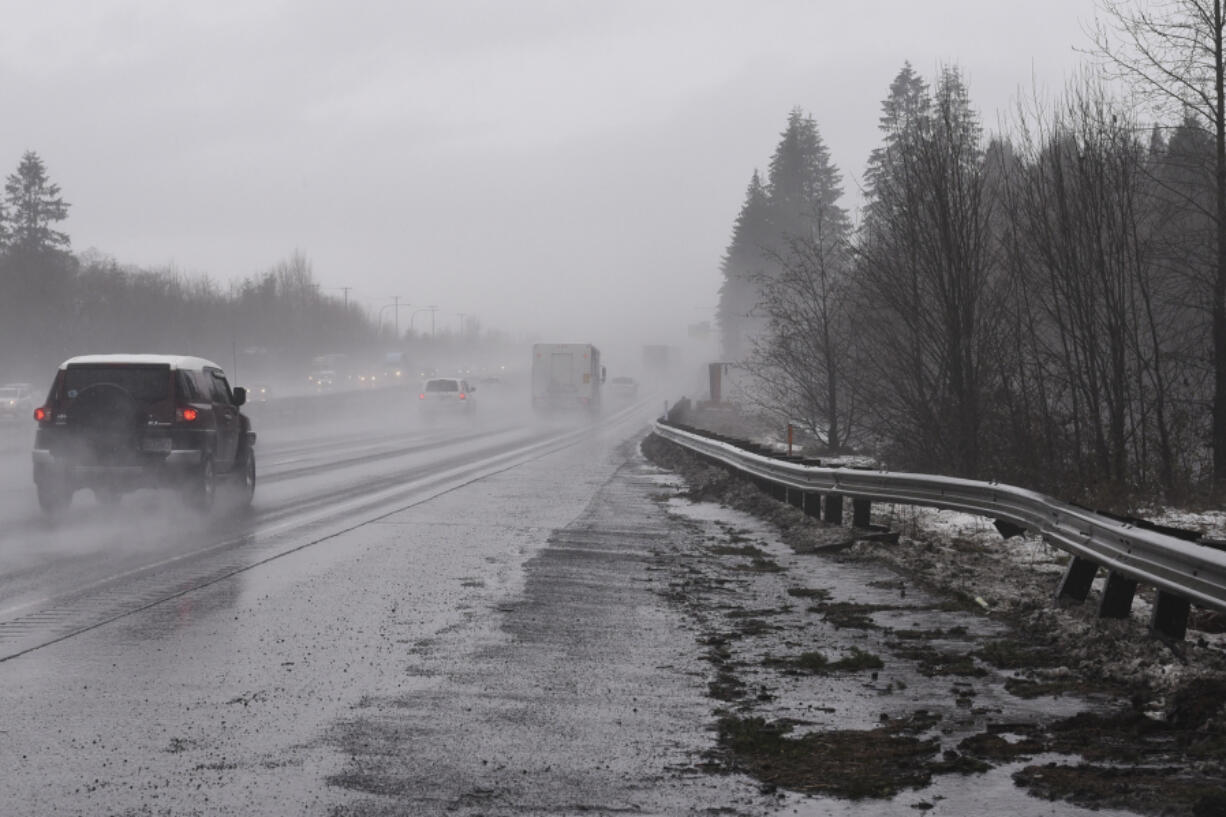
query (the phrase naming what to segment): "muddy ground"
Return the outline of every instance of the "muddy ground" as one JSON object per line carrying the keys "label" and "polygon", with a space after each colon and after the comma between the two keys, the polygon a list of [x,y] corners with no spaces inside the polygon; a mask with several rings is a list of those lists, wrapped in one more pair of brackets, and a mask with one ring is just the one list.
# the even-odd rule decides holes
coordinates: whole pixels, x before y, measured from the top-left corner
{"label": "muddy ground", "polygon": [[[1052,601],[1065,556],[1037,541],[1003,540],[988,522],[888,506],[874,507],[873,522],[896,535],[884,536],[818,521],[654,435],[641,445],[649,460],[684,477],[684,497],[728,506],[770,523],[793,551],[846,567],[877,567],[868,600],[834,599],[824,588],[787,586],[785,602],[755,610],[738,606],[729,590],[739,575],[767,575],[781,570],[761,547],[730,525],[708,553],[731,560],[734,574],[695,569],[673,580],[669,593],[694,619],[713,669],[708,695],[719,701],[717,749],[708,757],[708,771],[749,773],[765,787],[852,799],[889,798],[908,788],[920,791],[940,775],[974,776],[1003,765],[1016,766],[1012,782],[1033,796],[1089,808],[1157,815],[1226,815],[1226,628],[1222,616],[1194,608],[1186,641],[1166,644],[1148,634],[1144,589],[1127,621],[1098,620],[1094,595],[1081,606],[1058,606]],[[895,707],[874,724],[847,726],[815,704],[803,717],[775,703],[796,680],[851,678]],[[906,708],[905,676],[948,684],[949,708]],[[810,624],[799,623],[798,612],[832,627],[854,646],[834,650],[814,648]],[[755,648],[754,638],[768,634],[770,645],[793,644],[787,655]],[[932,625],[945,610],[981,625]],[[929,616],[919,630],[900,624],[919,610]],[[921,813],[937,805],[920,798],[912,806]],[[1014,708],[1009,700],[1041,704]],[[995,693],[986,680],[1003,679]],[[890,671],[905,663],[909,676]]]}

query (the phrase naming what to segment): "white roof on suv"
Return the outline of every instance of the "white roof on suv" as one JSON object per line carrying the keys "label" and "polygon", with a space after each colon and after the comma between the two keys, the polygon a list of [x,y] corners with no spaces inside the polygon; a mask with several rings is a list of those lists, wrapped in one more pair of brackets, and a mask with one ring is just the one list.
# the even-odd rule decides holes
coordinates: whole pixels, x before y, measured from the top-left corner
{"label": "white roof on suv", "polygon": [[424,388],[427,391],[456,391],[463,390],[467,383],[466,379],[458,378],[442,377],[444,378],[431,378],[425,381]]}
{"label": "white roof on suv", "polygon": [[70,365],[110,364],[167,365],[172,369],[198,370],[205,367],[222,368],[216,364],[206,359],[192,356],[152,354],[96,354],[76,356],[61,363],[59,368],[64,369]]}

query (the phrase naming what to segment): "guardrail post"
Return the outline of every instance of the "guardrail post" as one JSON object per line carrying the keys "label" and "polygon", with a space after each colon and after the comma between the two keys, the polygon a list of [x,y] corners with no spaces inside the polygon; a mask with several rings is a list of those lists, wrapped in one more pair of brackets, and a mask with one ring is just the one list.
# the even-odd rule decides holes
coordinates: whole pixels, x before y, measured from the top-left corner
{"label": "guardrail post", "polygon": [[788,487],[788,503],[799,509],[804,510],[805,498],[806,492],[799,489]]}
{"label": "guardrail post", "polygon": [[822,515],[822,498],[820,493],[811,491],[804,491],[802,494],[802,502],[801,507],[805,514],[814,518],[820,520]]}
{"label": "guardrail post", "polygon": [[825,510],[824,517],[827,522],[833,524],[841,524],[843,517],[843,495],[836,493],[830,493],[825,495]]}
{"label": "guardrail post", "polygon": [[1024,534],[1025,529],[1007,520],[1001,519],[995,519],[994,525],[1002,537],[1002,538],[1007,539]]}
{"label": "guardrail post", "polygon": [[1150,629],[1153,634],[1165,640],[1172,641],[1182,641],[1186,634],[1187,622],[1190,611],[1190,602],[1186,599],[1159,589],[1154,607],[1150,625]]}
{"label": "guardrail post", "polygon": [[1066,601],[1080,604],[1086,600],[1098,567],[1097,563],[1079,556],[1073,556],[1060,583],[1055,596],[1057,601]]}
{"label": "guardrail post", "polygon": [[764,493],[777,500],[787,502],[787,487],[766,478],[759,479],[759,486]]}
{"label": "guardrail post", "polygon": [[853,518],[852,527],[863,528],[868,528],[871,524],[871,503],[869,499],[852,498]]}
{"label": "guardrail post", "polygon": [[1137,581],[1115,571],[1109,571],[1099,607],[1099,618],[1125,619],[1129,617],[1132,604],[1138,584]]}

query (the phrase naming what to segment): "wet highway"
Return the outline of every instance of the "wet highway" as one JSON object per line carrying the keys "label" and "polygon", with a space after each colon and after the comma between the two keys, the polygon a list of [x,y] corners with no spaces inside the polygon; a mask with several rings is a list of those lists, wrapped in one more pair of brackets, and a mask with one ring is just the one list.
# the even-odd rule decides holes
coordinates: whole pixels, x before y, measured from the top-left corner
{"label": "wet highway", "polygon": [[[459,693],[418,666],[432,650],[475,637],[465,627],[476,619],[483,638],[506,639],[495,611],[524,588],[524,564],[579,515],[623,464],[651,417],[644,404],[614,408],[597,424],[536,424],[514,405],[500,412],[497,395],[486,395],[479,421],[418,422],[412,406],[376,401],[365,415],[337,423],[279,426],[274,418],[258,418],[259,483],[252,511],[239,517],[223,512],[204,523],[168,492],[138,491],[112,509],[80,491],[64,518],[49,522],[36,507],[21,429],[8,429],[0,488],[0,725],[0,814],[294,814],[369,811],[372,794],[355,781],[355,763],[367,764],[366,731],[379,741],[378,726],[355,727],[397,695],[428,688],[447,699]],[[455,730],[419,747],[437,764],[467,735],[497,770],[536,764],[550,755],[524,749],[495,753],[488,731]],[[401,790],[389,803],[418,802],[421,814],[481,790],[480,781],[423,775],[431,783]],[[588,755],[608,753],[610,743],[587,733],[581,716],[569,726],[571,748],[588,745]],[[617,760],[638,779],[656,773],[656,757]],[[608,725],[620,710],[612,703]]]}
{"label": "wet highway", "polygon": [[[797,584],[861,594],[871,576],[789,553],[768,532],[735,527],[757,538],[781,570],[747,570],[740,549],[718,544],[735,526],[751,526],[724,509],[676,502],[677,479],[646,463],[638,447],[656,408],[654,401],[611,406],[597,424],[534,422],[515,394],[484,396],[479,420],[419,423],[408,396],[372,398],[360,408],[315,423],[256,412],[260,478],[249,514],[218,513],[204,524],[172,494],[147,491],[125,497],[118,509],[96,503],[86,492],[54,522],[39,512],[30,483],[24,431],[11,429],[0,448],[0,815],[913,814],[920,796],[853,802],[781,794],[744,774],[711,773],[719,709],[711,660],[714,635],[752,623],[746,616],[805,616],[780,603]],[[946,680],[906,675],[905,692],[882,699],[886,678],[792,680],[773,693],[834,727],[875,723],[883,707],[930,706],[957,716]],[[952,776],[924,796],[944,807],[936,813],[1085,814],[1020,795],[1007,767],[983,779]],[[913,592],[898,615],[914,628],[957,622],[927,620],[930,601]],[[813,631],[822,647],[846,650],[863,636],[828,628]]]}

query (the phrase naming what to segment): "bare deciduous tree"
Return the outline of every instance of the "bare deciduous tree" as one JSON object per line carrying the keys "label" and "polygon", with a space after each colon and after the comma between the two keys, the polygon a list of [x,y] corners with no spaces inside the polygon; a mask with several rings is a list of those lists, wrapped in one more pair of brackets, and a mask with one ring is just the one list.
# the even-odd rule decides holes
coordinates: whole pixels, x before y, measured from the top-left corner
{"label": "bare deciduous tree", "polygon": [[754,313],[762,325],[751,341],[749,368],[757,383],[758,404],[784,422],[800,422],[830,450],[840,450],[851,431],[855,408],[843,373],[849,364],[850,318],[846,311],[850,224],[846,211],[837,204],[842,195],[841,180],[813,118],[794,108],[772,159],[766,212],[769,216],[770,244],[762,249],[767,262],[752,280],[757,295]]}
{"label": "bare deciduous tree", "polygon": [[1170,425],[1173,352],[1179,341],[1171,321],[1170,291],[1160,264],[1157,187],[1149,167],[1154,157],[1138,136],[1143,132],[1127,109],[1110,99],[1100,84],[1087,77],[1070,87],[1061,105],[1049,118],[1021,131],[1022,162],[1014,166],[1007,188],[1015,235],[1009,266],[1021,281],[1030,334],[1031,369],[1047,385],[1043,415],[1059,445],[1052,453],[1052,469],[1072,475],[1080,486],[1110,486],[1116,491],[1146,487],[1154,470],[1167,493],[1174,488],[1175,454]]}
{"label": "bare deciduous tree", "polygon": [[749,363],[761,387],[759,405],[782,422],[799,422],[831,452],[838,453],[856,436],[858,405],[854,379],[847,375],[854,358],[848,255],[848,228],[846,218],[825,208],[816,213],[807,236],[791,240],[787,253],[777,258],[777,273],[759,278],[762,296],[757,310],[766,318],[768,332],[756,342]]}
{"label": "bare deciduous tree", "polygon": [[1173,118],[1189,113],[1213,135],[1213,266],[1206,292],[1210,315],[1213,370],[1213,394],[1211,416],[1212,469],[1215,483],[1226,484],[1226,3],[1222,0],[1168,0],[1159,3],[1118,0],[1099,0],[1108,22],[1098,24],[1095,33],[1096,50],[1120,76],[1132,82],[1137,91]]}

